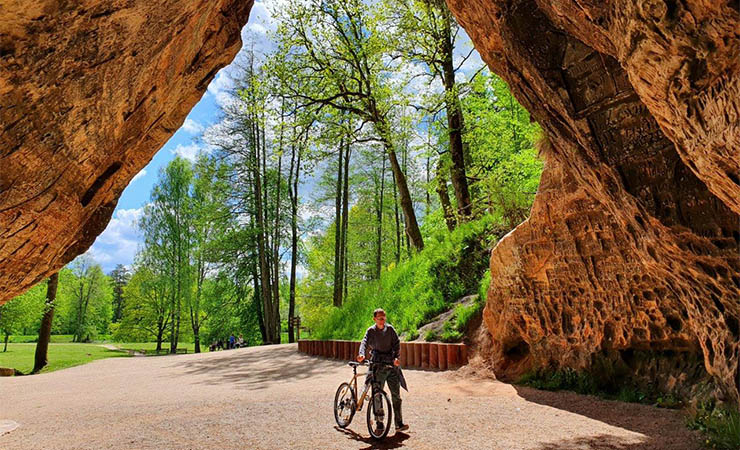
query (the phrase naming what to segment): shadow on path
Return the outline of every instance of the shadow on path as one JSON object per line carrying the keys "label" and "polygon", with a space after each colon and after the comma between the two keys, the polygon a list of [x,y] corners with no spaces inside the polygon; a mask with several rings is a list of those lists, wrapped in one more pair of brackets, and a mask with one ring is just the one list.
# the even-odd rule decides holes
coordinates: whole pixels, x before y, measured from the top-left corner
{"label": "shadow on path", "polygon": [[628,449],[641,450],[672,449],[691,450],[703,448],[700,442],[700,435],[683,425],[681,411],[664,409],[647,405],[600,399],[594,402],[595,397],[563,391],[555,392],[543,391],[528,387],[513,385],[519,396],[528,401],[570,412],[643,435],[643,443],[626,442],[617,437],[608,434],[568,439],[541,445],[540,450],[601,449],[617,450]]}
{"label": "shadow on path", "polygon": [[[296,346],[285,346],[253,347],[242,349],[223,351],[224,355],[219,355],[201,359],[181,359],[174,363],[171,368],[182,369],[186,375],[207,375],[207,377],[196,383],[205,385],[224,384],[251,389],[264,389],[276,381],[295,380],[302,380],[334,370],[347,363],[343,361],[308,356],[298,352]],[[348,368],[348,378],[352,376]]]}
{"label": "shadow on path", "polygon": [[363,436],[349,429],[343,429],[335,425],[334,428],[345,435],[348,439],[369,444],[369,447],[364,447],[360,450],[383,449],[394,449],[403,447],[403,441],[407,440],[410,436],[407,434],[402,432],[398,432],[391,436],[386,437],[384,440],[379,441],[372,438]]}

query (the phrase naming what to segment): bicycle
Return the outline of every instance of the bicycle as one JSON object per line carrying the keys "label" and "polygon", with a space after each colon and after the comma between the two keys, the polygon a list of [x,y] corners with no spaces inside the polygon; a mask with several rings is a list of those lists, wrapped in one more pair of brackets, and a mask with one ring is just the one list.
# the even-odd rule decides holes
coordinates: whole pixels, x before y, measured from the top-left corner
{"label": "bicycle", "polygon": [[365,362],[361,363],[352,361],[348,363],[353,369],[353,377],[351,381],[340,384],[335,395],[334,406],[334,414],[337,425],[344,430],[351,422],[356,411],[361,411],[369,390],[371,395],[367,412],[367,426],[372,439],[384,439],[389,432],[392,418],[392,410],[391,403],[387,394],[376,381],[376,374],[379,369],[386,368],[396,368],[392,365],[370,362],[368,374],[362,394],[358,400],[357,393],[357,367],[361,365],[369,365]]}

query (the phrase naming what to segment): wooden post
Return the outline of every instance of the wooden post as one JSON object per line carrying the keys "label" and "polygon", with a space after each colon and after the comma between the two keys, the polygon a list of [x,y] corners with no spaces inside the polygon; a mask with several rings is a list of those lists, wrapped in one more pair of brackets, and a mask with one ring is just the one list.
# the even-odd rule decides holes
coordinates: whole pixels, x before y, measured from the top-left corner
{"label": "wooden post", "polygon": [[439,344],[435,342],[429,343],[429,369],[439,369],[438,357],[439,355]]}
{"label": "wooden post", "polygon": [[461,344],[460,348],[461,352],[461,359],[460,361],[461,365],[467,365],[468,363],[468,356],[467,347],[465,344]]}
{"label": "wooden post", "polygon": [[459,347],[456,345],[447,345],[448,355],[447,361],[449,370],[459,367]]}
{"label": "wooden post", "polygon": [[407,360],[408,352],[408,343],[404,342],[403,341],[400,345],[400,358],[399,356],[401,366],[405,368],[408,364],[408,358]]}
{"label": "wooden post", "polygon": [[427,342],[425,342],[421,344],[421,368],[424,369],[429,369],[429,345],[431,345]]}
{"label": "wooden post", "polygon": [[439,345],[438,343],[438,365],[440,370],[446,370],[448,366],[447,365],[447,349],[448,345],[440,343]]}
{"label": "wooden post", "polygon": [[421,344],[417,343],[413,343],[414,355],[414,367],[419,368],[421,368],[421,352]]}

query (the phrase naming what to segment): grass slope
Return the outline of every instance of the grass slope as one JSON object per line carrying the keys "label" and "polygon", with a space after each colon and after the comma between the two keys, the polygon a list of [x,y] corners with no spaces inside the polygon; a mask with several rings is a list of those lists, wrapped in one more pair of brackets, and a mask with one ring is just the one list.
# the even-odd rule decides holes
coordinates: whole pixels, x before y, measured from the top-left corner
{"label": "grass slope", "polygon": [[425,249],[410,259],[382,273],[380,280],[370,282],[350,293],[348,300],[339,308],[332,309],[326,318],[313,332],[312,339],[360,339],[371,322],[373,309],[380,307],[386,310],[389,322],[401,333],[405,332],[408,338],[412,339],[418,336],[417,328],[448,308],[452,303],[465,295],[478,292],[481,280],[488,266],[490,247],[505,232],[499,224],[500,220],[493,216],[485,216],[480,219],[460,225],[452,233],[444,232],[425,238]]}

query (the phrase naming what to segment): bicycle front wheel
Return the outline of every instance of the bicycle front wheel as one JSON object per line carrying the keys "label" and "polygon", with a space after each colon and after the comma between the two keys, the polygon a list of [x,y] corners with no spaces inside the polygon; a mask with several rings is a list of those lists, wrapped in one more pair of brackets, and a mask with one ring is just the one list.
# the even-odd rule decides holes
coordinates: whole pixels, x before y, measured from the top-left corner
{"label": "bicycle front wheel", "polygon": [[344,382],[340,385],[335,395],[334,406],[334,414],[337,425],[341,428],[346,428],[351,422],[355,413],[356,406],[354,390],[349,383]]}
{"label": "bicycle front wheel", "polygon": [[368,405],[367,414],[367,422],[368,430],[372,438],[377,439],[382,439],[386,437],[390,429],[392,421],[392,410],[391,403],[386,392],[382,390],[376,391]]}

